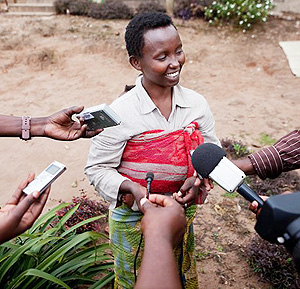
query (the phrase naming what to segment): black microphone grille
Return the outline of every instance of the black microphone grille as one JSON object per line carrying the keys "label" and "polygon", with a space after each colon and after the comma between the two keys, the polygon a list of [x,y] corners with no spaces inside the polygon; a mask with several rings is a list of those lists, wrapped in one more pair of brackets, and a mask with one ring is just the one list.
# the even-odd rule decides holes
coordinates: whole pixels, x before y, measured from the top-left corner
{"label": "black microphone grille", "polygon": [[193,152],[192,159],[192,163],[195,170],[204,178],[208,178],[209,175],[214,169],[226,154],[223,149],[216,145],[211,143],[205,143],[201,145]]}
{"label": "black microphone grille", "polygon": [[147,172],[146,177],[147,180],[149,177],[152,181],[154,178],[154,173],[152,172]]}

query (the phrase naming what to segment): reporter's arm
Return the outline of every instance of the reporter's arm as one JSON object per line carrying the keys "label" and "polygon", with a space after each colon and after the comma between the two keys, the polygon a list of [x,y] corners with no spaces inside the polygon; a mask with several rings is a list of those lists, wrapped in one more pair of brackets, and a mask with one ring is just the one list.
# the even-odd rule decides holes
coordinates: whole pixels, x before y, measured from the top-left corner
{"label": "reporter's arm", "polygon": [[[87,131],[87,127],[83,124],[83,120],[79,122],[72,120],[72,115],[80,112],[83,110],[83,106],[73,106],[75,107],[68,108],[55,113],[47,117],[43,117],[31,118],[30,123],[30,137],[47,137],[59,140],[67,140],[65,141],[75,140],[82,137],[86,137],[87,138],[92,137],[101,132],[102,130],[91,131]],[[9,137],[22,137],[22,117],[0,115],[0,136]]]}
{"label": "reporter's arm", "polygon": [[141,225],[141,227],[145,240],[145,247],[141,266],[135,288],[140,289],[154,288],[158,289],[162,288],[179,289],[181,287],[177,265],[174,254],[173,249],[180,241],[184,232],[186,224],[186,219],[183,208],[174,200],[167,196],[151,194],[148,199],[156,205],[151,204],[146,198],[142,198],[143,205],[141,205],[141,209],[144,214]]}

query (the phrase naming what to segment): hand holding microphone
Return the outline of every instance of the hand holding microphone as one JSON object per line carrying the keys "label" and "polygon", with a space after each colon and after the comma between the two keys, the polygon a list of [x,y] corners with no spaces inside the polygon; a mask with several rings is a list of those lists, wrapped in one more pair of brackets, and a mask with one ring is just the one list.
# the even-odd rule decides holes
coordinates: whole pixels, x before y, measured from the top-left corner
{"label": "hand holding microphone", "polygon": [[262,199],[249,187],[244,183],[245,175],[239,168],[226,158],[226,154],[223,149],[216,145],[211,143],[206,143],[201,145],[193,152],[192,157],[192,162],[195,169],[199,175],[203,178],[209,178],[216,182],[220,186],[228,192],[232,192],[237,191],[241,195],[247,200],[251,202],[257,201],[258,205],[258,208],[262,207],[264,203]]}

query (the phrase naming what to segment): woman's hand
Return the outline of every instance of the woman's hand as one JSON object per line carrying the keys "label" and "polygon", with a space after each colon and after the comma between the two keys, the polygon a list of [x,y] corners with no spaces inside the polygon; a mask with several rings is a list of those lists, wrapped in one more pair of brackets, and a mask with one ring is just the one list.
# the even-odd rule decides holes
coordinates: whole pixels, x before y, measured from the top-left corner
{"label": "woman's hand", "polygon": [[137,204],[140,210],[141,210],[140,204],[140,200],[144,197],[146,196],[146,188],[137,183],[127,180],[125,180],[121,185],[119,190],[119,194],[121,194],[121,198],[123,203],[124,203],[130,208],[133,206],[134,202],[135,200]]}
{"label": "woman's hand", "polygon": [[195,174],[191,177],[186,179],[183,185],[180,189],[178,193],[174,193],[173,196],[174,199],[185,207],[187,207],[195,203],[195,199],[198,198],[200,204],[204,203],[205,200],[208,194],[208,193],[213,187],[212,181],[209,179],[204,179],[200,180],[198,177],[196,172],[193,173]]}

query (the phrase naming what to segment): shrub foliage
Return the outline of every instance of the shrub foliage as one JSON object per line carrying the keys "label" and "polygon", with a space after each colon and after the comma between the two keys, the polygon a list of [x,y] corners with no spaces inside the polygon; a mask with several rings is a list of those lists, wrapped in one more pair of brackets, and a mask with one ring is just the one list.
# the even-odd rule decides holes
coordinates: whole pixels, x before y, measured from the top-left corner
{"label": "shrub foliage", "polygon": [[181,0],[176,3],[174,13],[175,17],[181,18],[186,20],[192,18],[196,18],[203,17],[212,24],[230,23],[245,30],[250,29],[254,23],[261,22],[266,22],[270,11],[274,8],[273,0]]}
{"label": "shrub foliage", "polygon": [[211,23],[216,23],[216,24],[224,22],[232,23],[232,24],[245,30],[250,29],[254,23],[261,22],[266,22],[269,13],[273,8],[273,0],[218,0],[211,2],[213,3],[205,8],[205,18]]}
{"label": "shrub foliage", "polygon": [[129,19],[133,17],[133,11],[126,5],[122,1],[114,0],[107,0],[103,2],[99,3],[88,0],[55,0],[54,4],[57,14],[64,14],[69,13],[72,15],[78,15],[87,16],[98,19]]}
{"label": "shrub foliage", "polygon": [[[46,288],[76,288],[80,285],[89,285],[89,288],[101,288],[110,282],[115,277],[111,269],[113,265],[112,258],[108,251],[109,247],[108,240],[106,235],[92,231],[87,231],[80,234],[76,233],[76,229],[98,219],[103,218],[102,215],[85,220],[67,229],[65,225],[69,219],[78,208],[80,204],[75,205],[62,216],[58,217],[55,212],[67,207],[70,204],[61,204],[36,221],[32,228],[18,237],[1,245],[0,248],[0,288],[4,288],[8,289],[15,288],[31,289]],[[94,279],[97,274],[98,280]],[[55,223],[52,227],[48,225]],[[53,221],[58,218],[57,222]]]}
{"label": "shrub foliage", "polygon": [[140,13],[153,12],[160,12],[165,13],[166,11],[166,10],[159,2],[155,0],[156,1],[146,1],[139,4],[136,10],[137,15],[138,14]]}
{"label": "shrub foliage", "polygon": [[300,278],[294,265],[291,256],[287,251],[284,246],[281,245],[271,244],[257,236],[252,239],[247,251],[248,261],[253,270],[259,274],[264,281],[270,282],[274,286],[271,288],[284,288],[295,289],[300,288]]}

